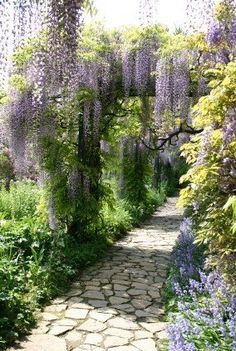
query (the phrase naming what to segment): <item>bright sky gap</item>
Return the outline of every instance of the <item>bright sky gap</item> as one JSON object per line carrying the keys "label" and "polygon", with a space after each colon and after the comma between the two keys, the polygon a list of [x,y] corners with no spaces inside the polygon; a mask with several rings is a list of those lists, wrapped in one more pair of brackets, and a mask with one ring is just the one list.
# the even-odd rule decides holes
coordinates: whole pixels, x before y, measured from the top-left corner
{"label": "bright sky gap", "polygon": [[[124,25],[135,25],[139,24],[139,6],[140,0],[94,0],[94,3],[99,13],[91,21],[98,20],[104,21],[106,26],[110,28],[114,27],[118,27]],[[155,4],[157,8],[155,22],[163,24],[173,30],[184,25],[186,18],[186,0],[153,0],[158,3]]]}

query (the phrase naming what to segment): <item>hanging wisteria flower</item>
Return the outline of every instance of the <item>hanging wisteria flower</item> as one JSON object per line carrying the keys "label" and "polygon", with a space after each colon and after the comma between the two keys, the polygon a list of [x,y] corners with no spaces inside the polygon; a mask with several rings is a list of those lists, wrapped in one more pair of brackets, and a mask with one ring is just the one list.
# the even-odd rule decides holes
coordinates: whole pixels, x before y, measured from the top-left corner
{"label": "hanging wisteria flower", "polygon": [[224,152],[224,157],[222,161],[222,165],[219,171],[221,178],[220,186],[223,191],[231,194],[236,191],[236,161],[234,156],[232,143],[236,140],[236,122],[235,113],[236,113],[235,109],[231,109],[226,117],[223,129]]}
{"label": "hanging wisteria flower", "polygon": [[81,179],[80,175],[78,171],[78,169],[74,168],[70,173],[68,177],[68,193],[69,199],[73,201],[76,200],[77,195],[78,193],[79,187],[81,184]]}
{"label": "hanging wisteria flower", "polygon": [[172,92],[171,85],[171,81],[170,64],[167,59],[161,59],[157,61],[156,71],[155,100],[155,105],[156,123],[157,127],[161,127],[162,123],[163,114],[164,114],[166,110],[170,110],[171,108],[171,94],[172,96],[171,90]]}
{"label": "hanging wisteria flower", "polygon": [[94,104],[94,113],[93,120],[94,118],[93,127],[93,134],[95,143],[97,143],[99,141],[100,133],[100,124],[102,113],[102,104],[100,100],[99,99],[95,99]]}
{"label": "hanging wisteria flower", "polygon": [[224,38],[224,33],[220,24],[218,21],[215,21],[211,23],[209,28],[208,31],[207,35],[207,39],[210,44],[211,45],[215,45],[220,43]]}
{"label": "hanging wisteria flower", "polygon": [[206,160],[209,155],[209,153],[211,146],[211,138],[213,130],[213,129],[211,126],[207,128],[202,132],[201,139],[201,143],[199,151],[197,156],[196,165],[200,166],[205,164],[208,161]]}
{"label": "hanging wisteria flower", "polygon": [[190,86],[189,67],[188,52],[185,50],[173,57],[173,109],[174,113],[179,115],[181,119],[186,120],[188,116],[190,107],[190,101],[189,97],[190,93]]}
{"label": "hanging wisteria flower", "polygon": [[15,92],[12,92],[12,97],[13,101],[11,105],[11,109],[9,118],[10,134],[10,144],[11,156],[13,160],[16,171],[22,175],[26,172],[25,160],[26,156],[27,134],[27,116],[30,110],[30,101],[29,97],[27,93],[21,95]]}
{"label": "hanging wisteria flower", "polygon": [[223,129],[223,139],[225,144],[227,145],[234,141],[236,138],[236,109],[232,109],[231,112],[230,110],[226,119],[224,128]]}
{"label": "hanging wisteria flower", "polygon": [[140,25],[145,26],[149,26],[154,23],[155,19],[156,11],[156,2],[152,0],[139,0],[139,21]]}
{"label": "hanging wisteria flower", "polygon": [[190,88],[189,65],[188,54],[185,50],[169,57],[162,58],[157,62],[156,71],[156,84],[155,89],[156,91],[155,104],[156,124],[159,128],[162,124],[162,120],[166,115],[172,115],[173,121],[173,127],[174,125],[174,117],[179,117],[183,119],[183,120],[187,120],[189,115],[190,103],[189,94],[190,96]]}
{"label": "hanging wisteria flower", "polygon": [[[233,18],[230,26],[230,30],[228,32],[228,41],[232,46],[235,45],[236,41],[236,19],[234,18]],[[234,52],[235,54],[235,51]]]}
{"label": "hanging wisteria flower", "polygon": [[144,44],[137,50],[135,64],[135,84],[138,94],[142,95],[148,87],[148,84],[150,76],[150,49],[148,45]]}
{"label": "hanging wisteria flower", "polygon": [[126,98],[127,96],[128,98],[129,94],[132,84],[133,74],[133,60],[132,53],[130,52],[131,51],[127,49],[123,52],[122,57],[122,75],[124,90]]}

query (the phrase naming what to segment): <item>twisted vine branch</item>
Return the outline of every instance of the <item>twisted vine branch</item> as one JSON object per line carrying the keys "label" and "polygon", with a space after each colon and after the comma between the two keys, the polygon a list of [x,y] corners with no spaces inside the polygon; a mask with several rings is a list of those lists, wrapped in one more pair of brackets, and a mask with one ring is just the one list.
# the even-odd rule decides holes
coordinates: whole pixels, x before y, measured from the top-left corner
{"label": "twisted vine branch", "polygon": [[166,144],[174,146],[177,144],[173,144],[173,138],[177,138],[176,139],[175,143],[178,139],[180,134],[186,134],[195,135],[200,133],[204,130],[202,129],[195,129],[191,126],[190,126],[186,123],[181,123],[179,129],[176,130],[169,134],[165,137],[157,137],[156,141],[158,145],[157,145],[153,147],[147,144],[145,140],[141,138],[141,142],[150,150],[155,151],[163,151]]}

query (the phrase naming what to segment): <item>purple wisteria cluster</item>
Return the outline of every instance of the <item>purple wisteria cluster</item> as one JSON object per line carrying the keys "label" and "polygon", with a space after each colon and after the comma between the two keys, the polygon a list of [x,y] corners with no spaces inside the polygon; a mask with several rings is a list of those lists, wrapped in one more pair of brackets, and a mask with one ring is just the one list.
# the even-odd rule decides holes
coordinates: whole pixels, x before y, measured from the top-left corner
{"label": "purple wisteria cluster", "polygon": [[224,143],[225,145],[229,145],[231,142],[235,141],[236,137],[236,109],[231,109],[233,110],[229,111],[228,115],[225,121],[225,125],[223,129],[223,137]]}
{"label": "purple wisteria cluster", "polygon": [[32,120],[32,110],[34,109],[32,92],[27,91],[21,92],[11,91],[11,95],[12,103],[2,110],[8,118],[7,122],[1,130],[3,134],[0,138],[0,148],[6,147],[9,152],[10,157],[16,173],[24,177],[31,177],[33,180],[35,173],[35,167],[38,160],[39,154],[33,146],[33,142],[36,142],[35,137],[39,132],[38,128],[36,134],[36,126],[39,126],[40,122],[39,120]]}
{"label": "purple wisteria cluster", "polygon": [[228,115],[225,120],[225,123],[223,129],[224,153],[223,152],[224,157],[222,161],[222,166],[220,170],[221,181],[220,185],[222,190],[227,193],[231,194],[236,192],[236,162],[232,144],[236,139],[236,110],[233,109],[229,111]]}
{"label": "purple wisteria cluster", "polygon": [[162,120],[164,116],[163,116],[166,110],[167,109],[171,109],[171,91],[170,82],[171,80],[169,62],[163,58],[158,60],[156,70],[157,73],[156,80],[155,88],[156,92],[155,107],[156,121],[156,126],[160,128],[162,125]]}
{"label": "purple wisteria cluster", "polygon": [[[33,54],[31,62],[26,64],[20,73],[24,78],[27,84],[23,92],[10,91],[11,105],[9,116],[9,130],[8,132],[11,151],[11,156],[17,168],[21,168],[21,174],[25,164],[24,159],[28,152],[27,147],[32,146],[29,139],[32,139],[35,146],[35,154],[40,154],[40,139],[46,135],[55,133],[55,129],[52,124],[53,120],[47,112],[48,106],[51,102],[54,95],[60,96],[63,91],[68,91],[70,77],[75,73],[76,63],[78,30],[80,23],[82,2],[80,0],[66,1],[46,1],[20,0],[18,1],[0,1],[0,15],[3,22],[0,30],[2,38],[6,36],[4,34],[5,28],[9,29],[12,24],[13,28],[13,34],[11,38],[7,36],[5,41],[1,42],[1,45],[5,45],[1,51],[2,59],[0,63],[1,69],[7,71],[3,55],[9,55],[9,44],[12,50],[18,47],[27,44],[31,38],[38,37],[40,31],[47,27],[47,36],[48,34],[47,46],[38,44]],[[14,13],[14,22],[12,23],[11,14]]]}
{"label": "purple wisteria cluster", "polygon": [[1,1],[0,4],[0,35],[1,39],[0,44],[0,86],[3,87],[6,85],[6,82],[9,70],[8,62],[7,58],[10,50],[9,40],[10,26],[10,7],[8,2],[6,1]]}
{"label": "purple wisteria cluster", "polygon": [[128,97],[132,89],[136,94],[141,96],[148,95],[153,83],[152,73],[153,73],[156,67],[157,57],[156,53],[159,47],[159,38],[155,35],[150,35],[142,39],[137,42],[135,50],[128,47],[124,48],[121,56],[122,62],[122,79],[125,96]]}
{"label": "purple wisteria cluster", "polygon": [[137,50],[135,62],[135,86],[137,90],[138,94],[142,95],[147,89],[150,78],[150,62],[151,58],[150,55],[151,53],[149,45],[146,45],[146,43],[143,45]]}
{"label": "purple wisteria cluster", "polygon": [[161,127],[163,119],[165,115],[172,115],[172,117],[179,117],[183,119],[187,119],[189,112],[190,102],[189,98],[190,92],[190,87],[189,64],[188,54],[185,50],[177,54],[169,56],[171,57],[160,58],[157,63],[156,70],[156,96],[155,105],[156,123],[157,127]]}
{"label": "purple wisteria cluster", "polygon": [[194,240],[195,236],[192,230],[192,224],[189,219],[185,219],[181,225],[179,238],[172,257],[172,263],[169,281],[178,302],[177,307],[178,312],[170,316],[171,321],[168,327],[169,343],[168,351],[220,351],[218,350],[232,351],[236,350],[236,292],[231,290],[218,271],[214,271],[206,273],[202,269],[204,261],[203,250],[194,244]]}
{"label": "purple wisteria cluster", "polygon": [[179,115],[182,119],[186,120],[188,116],[189,112],[190,104],[190,87],[189,64],[189,60],[188,55],[189,55],[187,51],[182,51],[181,54],[177,55],[173,58],[173,64],[174,68],[173,77],[173,102],[174,114]]}
{"label": "purple wisteria cluster", "polygon": [[224,33],[222,28],[219,22],[215,20],[210,24],[207,35],[207,41],[212,45],[216,45],[220,43],[224,38]]}
{"label": "purple wisteria cluster", "polygon": [[0,44],[0,85],[5,87],[7,82],[8,76],[12,69],[9,59],[15,48],[26,43],[30,39],[36,37],[43,28],[47,10],[47,1],[41,0],[33,1],[35,0],[20,0],[14,1],[2,0],[0,3],[0,35],[1,39]]}
{"label": "purple wisteria cluster", "polygon": [[78,34],[78,30],[81,20],[81,12],[82,0],[76,0],[64,1],[62,0],[52,0],[49,2],[48,9],[49,13],[47,27],[48,25],[48,41],[49,61],[51,73],[54,73],[54,79],[60,78],[60,84],[68,84],[71,77],[74,75],[77,61]]}
{"label": "purple wisteria cluster", "polygon": [[129,49],[125,49],[123,53],[122,54],[122,74],[123,84],[125,95],[127,98],[129,96],[130,90],[132,86],[134,66],[133,61],[133,57],[132,53]]}
{"label": "purple wisteria cluster", "polygon": [[13,102],[11,105],[11,109],[9,118],[10,134],[10,148],[11,156],[14,162],[14,166],[17,172],[24,176],[26,172],[26,165],[27,151],[26,153],[27,145],[27,123],[30,118],[29,114],[30,108],[32,105],[32,98],[30,94],[26,93],[22,94],[14,94],[13,98]]}
{"label": "purple wisteria cluster", "polygon": [[213,131],[213,127],[212,126],[208,126],[210,127],[205,128],[201,135],[201,140],[198,154],[197,155],[196,164],[197,166],[201,166],[207,163],[207,157],[209,156],[211,148],[211,139]]}
{"label": "purple wisteria cluster", "polygon": [[211,49],[212,48],[217,47],[216,58],[217,62],[221,62],[226,64],[235,56],[236,52],[235,48],[236,46],[236,18],[235,20],[236,12],[236,8],[234,0],[223,0],[221,4],[222,6],[222,10],[209,24],[207,34],[207,41]]}

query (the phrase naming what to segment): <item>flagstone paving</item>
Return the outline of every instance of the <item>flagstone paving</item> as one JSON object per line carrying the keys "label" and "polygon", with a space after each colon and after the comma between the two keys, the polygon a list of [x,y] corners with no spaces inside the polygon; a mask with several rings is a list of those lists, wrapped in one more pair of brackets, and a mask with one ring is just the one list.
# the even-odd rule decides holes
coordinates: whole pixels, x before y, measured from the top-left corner
{"label": "flagstone paving", "polygon": [[38,326],[26,340],[10,350],[35,351],[158,351],[158,341],[166,337],[165,327],[166,323],[162,321],[164,313],[161,298],[163,285],[165,281],[168,263],[173,246],[177,237],[182,214],[175,206],[177,198],[170,198],[167,203],[163,206],[141,227],[130,232],[126,237],[115,244],[104,259],[85,271],[72,286],[69,292],[53,301],[52,305],[46,307],[39,317]]}

